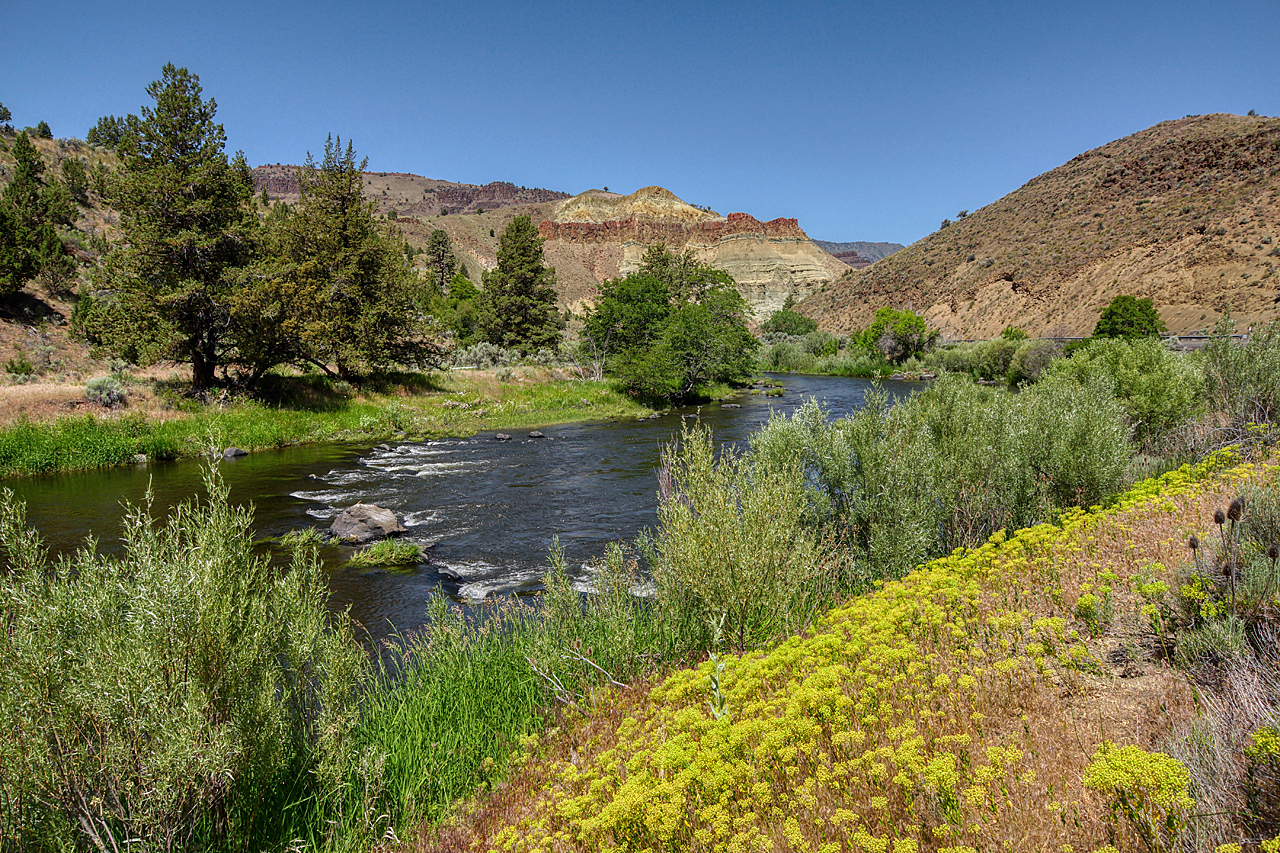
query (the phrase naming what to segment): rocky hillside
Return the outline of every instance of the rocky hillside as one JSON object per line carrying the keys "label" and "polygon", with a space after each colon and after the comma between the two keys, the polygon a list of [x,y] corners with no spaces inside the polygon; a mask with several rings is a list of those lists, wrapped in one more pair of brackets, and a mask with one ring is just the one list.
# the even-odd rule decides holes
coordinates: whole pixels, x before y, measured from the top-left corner
{"label": "rocky hillside", "polygon": [[[442,214],[474,214],[508,207],[568,199],[569,193],[519,186],[506,182],[492,182],[483,186],[432,179],[406,173],[364,172],[365,195],[378,202],[380,214],[393,212],[402,217],[432,217]],[[256,167],[253,171],[257,191],[267,190],[270,199],[295,203],[300,195],[296,176],[297,166],[276,164]]]}
{"label": "rocky hillside", "polygon": [[1228,309],[1242,325],[1280,319],[1280,171],[1280,119],[1215,114],[1166,122],[1080,155],[1000,199],[864,270],[851,272],[802,303],[799,309],[835,332],[864,328],[880,306],[911,307],[954,339],[996,336],[1007,325],[1018,325],[1035,334],[1087,335],[1110,300],[1120,293],[1152,298],[1171,332],[1186,333],[1209,328]]}
{"label": "rocky hillside", "polygon": [[893,242],[869,242],[865,241],[837,242],[814,240],[814,243],[825,251],[856,269],[863,268],[905,248],[902,244]]}
{"label": "rocky hillside", "polygon": [[563,266],[578,266],[597,282],[636,270],[647,247],[659,242],[676,251],[692,250],[699,260],[725,270],[733,276],[757,319],[763,319],[782,306],[789,295],[802,299],[849,268],[818,248],[793,219],[779,218],[764,223],[745,213],[720,214],[689,205],[661,187],[646,187],[626,196],[594,189],[557,204],[538,228],[546,242],[547,252],[559,274]]}

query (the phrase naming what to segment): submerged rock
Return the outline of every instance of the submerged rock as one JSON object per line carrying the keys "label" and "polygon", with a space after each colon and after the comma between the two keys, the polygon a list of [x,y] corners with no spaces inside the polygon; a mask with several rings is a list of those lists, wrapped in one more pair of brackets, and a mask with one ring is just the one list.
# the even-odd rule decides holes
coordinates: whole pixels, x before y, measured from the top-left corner
{"label": "submerged rock", "polygon": [[330,528],[331,536],[344,541],[363,544],[385,538],[403,535],[407,530],[391,510],[374,505],[358,503],[338,514]]}
{"label": "submerged rock", "polygon": [[248,455],[247,451],[234,446],[231,446],[224,449],[222,453],[223,458],[228,459],[240,457]]}

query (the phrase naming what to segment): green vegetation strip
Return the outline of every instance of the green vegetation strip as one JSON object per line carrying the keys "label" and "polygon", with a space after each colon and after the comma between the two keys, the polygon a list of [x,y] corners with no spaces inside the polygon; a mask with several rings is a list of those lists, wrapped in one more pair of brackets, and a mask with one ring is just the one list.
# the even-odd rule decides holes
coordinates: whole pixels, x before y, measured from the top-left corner
{"label": "green vegetation strip", "polygon": [[102,467],[130,463],[140,454],[152,461],[197,457],[233,444],[249,451],[336,440],[371,441],[402,433],[415,437],[470,434],[485,429],[514,429],[585,420],[632,417],[646,410],[605,383],[559,380],[497,385],[499,399],[489,398],[466,379],[450,381],[457,390],[446,393],[404,397],[379,396],[359,401],[341,401],[328,408],[275,408],[256,402],[239,402],[225,409],[203,408],[187,416],[158,421],[136,413],[116,417],[76,416],[45,423],[24,421],[0,430],[0,477]]}

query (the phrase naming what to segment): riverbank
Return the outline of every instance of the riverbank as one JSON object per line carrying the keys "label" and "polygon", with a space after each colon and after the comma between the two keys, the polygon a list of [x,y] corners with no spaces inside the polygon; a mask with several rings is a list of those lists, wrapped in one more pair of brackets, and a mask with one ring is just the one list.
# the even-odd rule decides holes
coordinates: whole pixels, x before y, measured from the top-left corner
{"label": "riverbank", "polygon": [[124,404],[114,409],[86,400],[83,385],[8,386],[0,390],[5,416],[0,422],[0,478],[153,461],[196,457],[234,446],[248,452],[323,441],[373,441],[393,437],[418,439],[470,435],[483,430],[530,429],[551,424],[643,417],[651,412],[606,382],[578,381],[552,368],[521,367],[502,370],[396,375],[357,389],[319,377],[274,377],[259,399],[223,395],[206,403],[183,396],[163,380],[123,382]]}

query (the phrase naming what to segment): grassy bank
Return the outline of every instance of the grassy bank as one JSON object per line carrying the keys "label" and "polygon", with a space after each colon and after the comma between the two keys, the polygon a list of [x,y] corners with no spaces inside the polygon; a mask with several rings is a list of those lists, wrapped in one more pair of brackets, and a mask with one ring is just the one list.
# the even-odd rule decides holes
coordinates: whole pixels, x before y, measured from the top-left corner
{"label": "grassy bank", "polygon": [[338,387],[319,377],[279,377],[267,385],[262,399],[242,399],[203,404],[170,395],[164,405],[129,406],[111,410],[92,405],[92,413],[67,415],[53,409],[45,419],[24,418],[0,427],[0,477],[126,464],[141,455],[152,461],[196,457],[232,444],[249,451],[331,440],[373,441],[401,434],[413,438],[469,434],[488,429],[526,429],[555,423],[635,417],[648,412],[608,383],[558,379],[553,371],[531,368],[508,372],[509,378],[502,382],[487,371],[457,371],[446,374],[398,376],[359,391]]}

